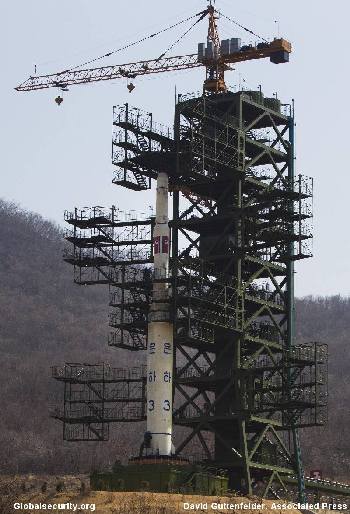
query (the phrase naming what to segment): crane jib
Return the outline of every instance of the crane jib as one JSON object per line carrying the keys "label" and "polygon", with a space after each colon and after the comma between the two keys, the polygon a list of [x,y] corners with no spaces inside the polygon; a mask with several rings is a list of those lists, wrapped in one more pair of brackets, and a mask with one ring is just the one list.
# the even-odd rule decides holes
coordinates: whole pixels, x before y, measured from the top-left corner
{"label": "crane jib", "polygon": [[101,81],[104,80],[111,80],[119,78],[134,78],[141,75],[186,69],[204,65],[198,61],[197,54],[190,54],[192,55],[177,56],[125,64],[78,70],[66,70],[58,73],[39,76],[31,76],[24,82],[14,89],[18,91],[29,91],[55,87],[61,88],[70,85]]}
{"label": "crane jib", "polygon": [[199,58],[197,54],[193,54],[181,56],[166,57],[150,60],[132,63],[85,69],[66,70],[58,73],[38,76],[32,76],[15,88],[18,91],[30,91],[55,87],[61,89],[71,85],[123,78],[132,79],[138,76],[160,73],[170,71],[178,71],[203,66],[209,68],[215,66],[221,67],[223,71],[229,69],[226,65],[240,62],[270,57],[271,61],[275,63],[287,62],[291,47],[290,43],[283,39],[277,39],[268,44],[264,48],[252,47],[246,50],[234,52],[228,55],[219,56],[215,59]]}

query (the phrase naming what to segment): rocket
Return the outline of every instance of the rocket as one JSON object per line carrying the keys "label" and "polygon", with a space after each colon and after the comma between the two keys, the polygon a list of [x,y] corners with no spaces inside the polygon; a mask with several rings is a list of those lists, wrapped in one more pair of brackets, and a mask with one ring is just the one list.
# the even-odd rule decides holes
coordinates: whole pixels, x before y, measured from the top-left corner
{"label": "rocket", "polygon": [[173,324],[170,320],[169,305],[169,251],[168,198],[168,177],[166,173],[160,172],[157,178],[156,205],[156,215],[153,239],[154,270],[152,302],[150,308],[148,323],[147,388],[147,435],[149,442],[150,454],[156,456],[172,456],[172,401],[173,389],[172,385],[173,379]]}

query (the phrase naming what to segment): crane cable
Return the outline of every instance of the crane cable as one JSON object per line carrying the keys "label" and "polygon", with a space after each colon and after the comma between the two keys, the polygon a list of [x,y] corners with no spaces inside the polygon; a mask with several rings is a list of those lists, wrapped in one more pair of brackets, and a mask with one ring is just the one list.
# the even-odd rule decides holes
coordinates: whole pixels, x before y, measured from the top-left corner
{"label": "crane cable", "polygon": [[165,56],[167,52],[168,52],[186,36],[194,27],[197,24],[203,19],[204,19],[208,12],[208,10],[206,10],[202,12],[195,15],[200,17],[185,31],[185,32],[160,55],[157,59],[157,61],[158,61]]}
{"label": "crane cable", "polygon": [[[198,14],[194,14],[194,15],[182,20],[159,31],[144,37],[134,42],[128,44],[124,46],[100,56],[92,59],[81,64],[69,68],[56,74],[61,74],[78,69],[79,68],[87,65],[119,52],[127,49],[159,35],[164,32],[176,27],[198,16]],[[178,41],[184,37],[187,33],[201,18],[194,23],[190,28]],[[166,50],[163,55],[171,48],[177,43],[175,42],[170,48]]]}
{"label": "crane cable", "polygon": [[[185,32],[182,36],[181,36],[164,51],[157,59],[158,62],[162,58],[192,30],[196,24],[200,22],[208,14],[208,9],[205,10],[184,19],[161,30],[119,48],[75,66],[69,68],[57,73],[57,75],[63,74],[77,69],[122,51],[139,44],[147,40],[155,37],[180,25],[198,16],[198,18]],[[249,33],[268,43],[266,39],[224,14],[220,11],[215,9],[218,14]]]}
{"label": "crane cable", "polygon": [[217,10],[216,12],[226,19],[228,20],[237,26],[241,28],[247,32],[257,37],[263,41],[267,43],[268,43],[268,40],[267,40],[263,37],[257,34],[248,28],[242,25],[236,21],[222,13],[222,12]]}

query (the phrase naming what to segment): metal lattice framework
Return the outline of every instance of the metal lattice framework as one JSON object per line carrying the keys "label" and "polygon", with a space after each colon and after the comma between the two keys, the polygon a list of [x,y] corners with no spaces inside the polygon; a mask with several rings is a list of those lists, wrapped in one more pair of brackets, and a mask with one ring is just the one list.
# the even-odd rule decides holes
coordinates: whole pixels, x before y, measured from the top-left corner
{"label": "metal lattice framework", "polygon": [[51,416],[64,422],[64,439],[70,441],[104,441],[109,439],[109,422],[141,421],[145,419],[145,398],[146,376],[145,366],[135,367],[129,369],[119,368],[113,368],[103,363],[94,365],[73,363],[68,363],[64,367],[52,366],[52,377],[64,383],[64,410],[54,409]]}
{"label": "metal lattice framework", "polygon": [[[204,442],[204,433],[213,434],[212,448],[205,447],[208,459],[232,471],[232,476],[239,477],[240,488],[251,494],[253,483],[265,482],[264,494],[273,494],[274,488],[283,484],[283,477],[297,471],[301,482],[302,473],[296,429],[306,425],[310,411],[322,409],[325,401],[297,386],[298,379],[306,373],[305,368],[317,368],[319,363],[309,349],[303,349],[308,358],[303,363],[293,359],[293,261],[310,255],[307,245],[312,233],[306,224],[312,215],[307,202],[312,196],[312,181],[302,177],[294,178],[293,130],[295,125],[291,112],[283,114],[277,99],[264,99],[260,92],[181,98],[176,110],[176,141],[179,157],[178,170],[192,195],[186,195],[188,202],[184,207],[181,190],[174,193],[173,234],[173,254],[178,255],[178,260],[191,259],[207,265],[214,277],[219,273],[227,275],[227,283],[234,284],[233,310],[228,323],[217,324],[218,317],[214,315],[212,348],[193,347],[187,338],[177,342],[178,351],[198,370],[197,380],[188,379],[174,385],[184,400],[176,413],[180,422],[189,428],[189,434],[176,451],[182,451],[195,435]],[[209,368],[200,374],[198,364],[204,360],[210,361]],[[294,434],[293,443],[289,444],[288,431]],[[210,317],[203,312],[201,319],[207,323]],[[310,389],[315,391],[316,384],[310,379]],[[322,413],[318,422],[325,421]],[[175,316],[177,326],[180,317]]]}
{"label": "metal lattice framework", "polygon": [[[261,92],[239,92],[216,95],[181,96],[176,106],[174,132],[154,123],[151,115],[127,105],[113,108],[113,162],[116,167],[114,183],[135,191],[147,190],[160,171],[167,172],[173,196],[171,267],[171,277],[154,276],[152,265],[152,217],[120,219],[117,208],[107,211],[97,208],[65,214],[74,231],[66,237],[74,247],[64,258],[75,266],[75,282],[82,284],[104,283],[110,285],[110,345],[141,352],[147,347],[147,324],[153,280],[170,281],[176,362],[174,372],[174,423],[184,428],[175,453],[185,455],[195,440],[201,445],[206,461],[229,471],[233,488],[274,496],[297,476],[300,491],[304,486],[297,428],[324,424],[327,417],[327,346],[318,344],[294,345],[294,261],[311,256],[312,227],[312,179],[294,173],[294,117],[290,106],[282,106],[277,98],[264,98]],[[105,434],[94,425],[98,420],[88,418],[86,404],[82,408],[82,416],[71,414],[73,399],[70,392],[65,400],[70,409],[58,417],[68,426],[81,423],[86,428],[81,438],[87,439],[86,432]],[[110,417],[101,406],[99,422],[126,421],[128,416],[120,414]],[[139,420],[146,414],[146,390],[138,395]],[[115,408],[121,413],[120,403],[134,407],[135,398],[115,398]],[[74,384],[68,373],[65,384]]]}

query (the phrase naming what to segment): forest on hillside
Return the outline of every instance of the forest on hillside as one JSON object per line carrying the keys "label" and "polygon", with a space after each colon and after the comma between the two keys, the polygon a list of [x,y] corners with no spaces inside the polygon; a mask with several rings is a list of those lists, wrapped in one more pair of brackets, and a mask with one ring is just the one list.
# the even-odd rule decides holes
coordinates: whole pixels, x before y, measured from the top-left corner
{"label": "forest on hillside", "polygon": [[[115,366],[125,365],[116,351],[107,346],[108,320],[108,292],[106,287],[79,287],[73,284],[72,268],[62,260],[63,238],[59,228],[38,215],[23,211],[15,205],[0,200],[0,357],[1,361],[0,384],[2,403],[0,422],[0,473],[19,472],[47,473],[82,472],[111,465],[118,458],[126,457],[139,446],[139,435],[124,424],[113,428],[109,443],[68,443],[63,441],[61,424],[49,417],[49,409],[61,401],[62,393],[60,385],[50,378],[50,366],[67,362],[109,362]],[[348,346],[350,327],[350,299],[337,296],[327,297],[308,297],[297,300],[297,338],[299,342],[320,341],[329,344],[329,422],[325,428],[315,428],[302,431],[303,455],[306,470],[320,467],[329,478],[348,479],[350,469],[349,406],[350,390]]]}

